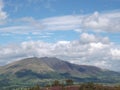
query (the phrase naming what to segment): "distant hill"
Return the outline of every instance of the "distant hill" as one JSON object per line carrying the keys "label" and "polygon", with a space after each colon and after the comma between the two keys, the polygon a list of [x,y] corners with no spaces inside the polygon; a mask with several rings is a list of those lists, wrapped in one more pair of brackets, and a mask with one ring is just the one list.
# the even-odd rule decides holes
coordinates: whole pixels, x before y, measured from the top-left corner
{"label": "distant hill", "polygon": [[43,83],[57,79],[73,79],[75,81],[84,82],[88,82],[105,83],[120,83],[120,73],[108,70],[104,70],[100,68],[94,66],[80,65],[70,63],[59,59],[54,57],[44,57],[40,58],[34,57],[32,58],[28,58],[20,60],[4,66],[0,67],[0,84],[1,86],[20,85],[27,85],[37,83]]}

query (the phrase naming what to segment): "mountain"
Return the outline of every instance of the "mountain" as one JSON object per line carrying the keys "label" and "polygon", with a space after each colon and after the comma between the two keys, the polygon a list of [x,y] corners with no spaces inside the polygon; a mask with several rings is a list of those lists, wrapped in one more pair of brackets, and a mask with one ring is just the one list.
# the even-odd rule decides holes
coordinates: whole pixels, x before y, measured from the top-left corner
{"label": "mountain", "polygon": [[26,85],[38,83],[45,83],[47,81],[51,81],[57,79],[61,79],[59,80],[66,79],[73,79],[74,81],[85,82],[89,82],[106,83],[120,83],[120,73],[108,70],[104,70],[100,68],[94,66],[80,65],[70,63],[66,61],[64,61],[54,57],[41,57],[43,58],[31,57],[33,58],[28,58],[17,61],[14,62],[4,66],[0,67],[0,85],[4,86],[17,85]]}

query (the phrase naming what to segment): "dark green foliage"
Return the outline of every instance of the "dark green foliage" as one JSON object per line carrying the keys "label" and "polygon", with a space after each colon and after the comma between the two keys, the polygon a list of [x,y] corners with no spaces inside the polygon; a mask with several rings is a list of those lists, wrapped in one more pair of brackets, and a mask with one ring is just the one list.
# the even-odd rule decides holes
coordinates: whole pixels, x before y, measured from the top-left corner
{"label": "dark green foliage", "polygon": [[41,90],[40,86],[38,85],[37,85],[33,87],[28,89],[29,90]]}
{"label": "dark green foliage", "polygon": [[60,84],[61,83],[57,80],[55,80],[52,85],[53,86],[59,86]]}
{"label": "dark green foliage", "polygon": [[0,87],[5,86],[9,86],[9,81],[11,80],[7,79],[4,79],[0,80]]}
{"label": "dark green foliage", "polygon": [[118,86],[104,86],[99,84],[89,83],[85,83],[81,85],[80,84],[79,90],[120,90],[120,87]]}
{"label": "dark green foliage", "polygon": [[84,89],[83,90],[85,89],[90,90],[95,90],[95,86],[94,83],[90,83],[92,82],[85,84],[81,85],[80,90]]}
{"label": "dark green foliage", "polygon": [[43,78],[41,79],[46,78],[44,79],[48,78],[51,78],[51,76],[47,74],[42,73],[44,74],[39,74],[34,72],[30,70],[23,70],[21,71],[20,71],[16,73],[15,73],[18,78],[22,78],[26,76],[36,77],[39,78]]}
{"label": "dark green foliage", "polygon": [[[60,81],[56,80],[52,83],[55,85],[52,86],[39,88],[41,87],[38,85],[36,85],[30,88],[25,88],[21,89],[23,88],[17,89],[14,90],[120,90],[120,86],[106,86],[98,84],[95,84],[91,82],[78,85],[70,85],[66,86],[62,84],[60,84]],[[64,80],[70,82],[72,81],[70,80]]]}
{"label": "dark green foliage", "polygon": [[67,81],[66,79],[66,85],[73,85],[73,80],[72,79],[68,79]]}

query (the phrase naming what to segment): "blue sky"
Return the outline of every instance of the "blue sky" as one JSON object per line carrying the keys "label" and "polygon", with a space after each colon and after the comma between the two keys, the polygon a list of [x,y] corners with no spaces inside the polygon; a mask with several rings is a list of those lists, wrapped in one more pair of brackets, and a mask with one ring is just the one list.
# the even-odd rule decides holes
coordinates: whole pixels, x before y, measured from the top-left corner
{"label": "blue sky", "polygon": [[95,11],[99,11],[99,12],[115,10],[119,9],[120,5],[119,4],[119,0],[98,0],[90,1],[90,0],[86,2],[85,0],[74,0],[76,1],[70,0],[33,0],[35,1],[31,0],[23,0],[25,1],[17,0],[13,0],[15,1],[9,0],[4,0],[6,7],[3,9],[8,12],[10,17],[13,18],[29,17],[33,17],[38,19],[42,19],[42,18],[58,16],[73,14],[78,14],[93,13]]}
{"label": "blue sky", "polygon": [[[90,1],[80,0],[74,0],[76,1],[70,0],[33,0],[23,0],[25,1],[17,0],[13,0],[15,1],[9,0],[5,0],[3,1],[4,5],[3,11],[6,12],[8,21],[3,25],[0,26],[1,27],[18,26],[23,24],[23,22],[15,22],[19,19],[27,17],[30,18],[34,18],[36,20],[40,20],[53,17],[58,17],[70,15],[84,15],[93,14],[95,12],[103,13],[106,12],[112,12],[119,11],[120,6],[119,3],[120,1],[118,0],[95,0],[94,2]],[[21,39],[27,40],[26,38],[29,36],[33,37],[35,36],[31,34],[27,35],[19,35],[15,36],[15,34],[12,34],[7,36],[8,37],[9,37],[7,41],[7,39],[6,36],[4,37],[1,35],[0,36],[2,40],[0,41],[3,41],[3,38],[5,38],[6,43],[7,43],[13,40],[13,37],[15,37],[22,40],[16,40],[16,42],[21,41],[23,40]],[[77,33],[72,31],[74,29],[70,28],[72,29],[69,29],[69,32],[65,32],[71,36],[71,41],[72,40],[78,38],[79,33],[78,35]],[[119,36],[119,34],[113,33],[112,38],[113,36],[113,39],[110,37],[111,35],[112,34],[108,35],[111,39],[112,40],[117,42],[118,44],[119,42],[115,40],[116,35]],[[60,37],[62,36],[58,34],[57,37],[59,36],[58,40],[59,39],[63,39]],[[70,38],[65,37],[64,39],[68,40],[70,40]],[[58,33],[62,33],[63,32],[58,31]],[[4,42],[2,42],[4,43],[0,42],[1,44],[5,44]],[[41,31],[45,33],[47,31]],[[57,35],[57,32],[55,32],[56,33]],[[52,38],[51,40],[53,41]],[[11,40],[10,38],[11,36]],[[15,40],[14,41],[15,43]]]}
{"label": "blue sky", "polygon": [[0,66],[14,61],[23,58],[35,56],[37,57],[48,56],[54,56],[74,63],[92,65],[98,66],[104,68],[110,69],[118,71],[120,70],[118,67],[120,62],[120,0],[87,0],[89,1],[81,0],[0,0],[0,50],[1,48],[0,55]]}

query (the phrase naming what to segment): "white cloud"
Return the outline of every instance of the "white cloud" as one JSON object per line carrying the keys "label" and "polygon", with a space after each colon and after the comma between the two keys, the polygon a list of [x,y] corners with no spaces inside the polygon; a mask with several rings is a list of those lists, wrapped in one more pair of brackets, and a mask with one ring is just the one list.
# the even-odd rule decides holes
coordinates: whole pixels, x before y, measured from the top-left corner
{"label": "white cloud", "polygon": [[111,49],[111,52],[112,58],[116,60],[120,60],[120,49],[116,48],[117,49]]}
{"label": "white cloud", "polygon": [[71,15],[56,17],[48,18],[41,20],[37,21],[37,25],[42,25],[42,28],[43,26],[45,30],[78,30],[76,31],[80,30],[81,33],[81,30],[92,30],[96,32],[105,32],[103,31],[110,32],[120,32],[120,24],[119,26],[120,22],[120,11],[114,11],[112,12],[108,12],[104,13],[94,12],[93,14],[85,15]]}
{"label": "white cloud", "polygon": [[5,22],[6,17],[7,19],[7,14],[4,10],[3,12],[4,5],[2,0],[0,0],[0,24],[6,23]]}
{"label": "white cloud", "polygon": [[28,34],[30,32],[35,32],[36,31],[37,33],[37,30],[34,30],[35,28],[31,26],[27,26],[23,25],[25,26],[14,26],[8,27],[0,28],[0,32],[5,33],[13,33],[24,34]]}
{"label": "white cloud", "polygon": [[85,28],[92,29],[97,31],[101,31],[114,32],[120,32],[120,28],[119,30],[120,26],[119,27],[120,22],[120,12],[119,11],[117,12],[105,13],[101,14],[97,12],[96,12],[93,14],[86,17],[83,21],[83,25]]}
{"label": "white cloud", "polygon": [[[56,57],[67,60],[74,63],[80,64],[93,65],[98,66],[102,68],[105,68],[113,70],[119,71],[120,69],[118,66],[120,62],[120,47],[119,47],[115,45],[111,42],[105,41],[108,43],[105,43],[104,39],[107,37],[99,38],[95,35],[90,34],[86,33],[84,33],[82,34],[81,35],[80,40],[72,41],[59,41],[55,43],[49,43],[38,41],[22,42],[21,44],[17,45],[10,45],[2,47],[0,47],[0,60],[1,64],[11,62],[18,59],[28,57],[38,57],[49,56]],[[85,36],[85,39],[87,35],[88,39],[90,39],[89,42],[83,43],[82,38],[83,40],[82,36],[86,35]],[[94,40],[93,38],[94,36]]]}
{"label": "white cloud", "polygon": [[[24,32],[34,32],[36,31],[39,32],[43,30],[73,30],[79,32],[91,30],[95,32],[120,32],[120,11],[112,11],[110,12],[103,12],[105,13],[94,12],[93,14],[79,15],[70,15],[55,17],[46,18],[41,20],[35,20],[35,19],[31,17],[27,17],[21,18],[17,20],[15,20],[17,24],[18,23],[19,23],[18,26],[11,26],[7,27],[9,28],[9,32],[15,33],[13,32],[15,31],[23,32],[21,29],[22,27],[23,29],[25,28],[26,30],[24,30]],[[4,31],[5,28],[6,30],[6,27],[4,27],[0,29],[2,30],[0,31]],[[2,15],[5,16],[4,18],[6,18],[6,15],[7,14]],[[27,29],[25,27],[28,27]],[[14,31],[13,30],[14,27]]]}
{"label": "white cloud", "polygon": [[[83,15],[70,15],[55,17],[47,18],[40,20],[35,20],[34,18],[30,17],[26,17],[15,20],[11,20],[10,24],[11,22],[14,23],[12,22],[18,23],[17,26],[13,24],[12,26],[9,25],[8,27],[4,27],[0,28],[0,32],[4,32],[17,33],[32,33],[36,32],[38,33],[44,30],[46,31],[47,29],[47,31],[52,30],[54,31],[59,30],[73,30],[78,32],[87,31],[92,30],[90,31],[99,32],[120,32],[120,11],[115,11],[111,12],[108,12],[104,13],[94,12],[93,14]],[[2,7],[0,12],[1,14],[0,24],[1,23],[3,23],[7,17],[7,16],[6,12],[2,11]]]}
{"label": "white cloud", "polygon": [[99,41],[103,43],[109,43],[109,38],[108,37],[104,37],[96,36],[92,34],[84,33],[82,33],[80,37],[81,42],[86,43],[95,42],[99,42]]}

